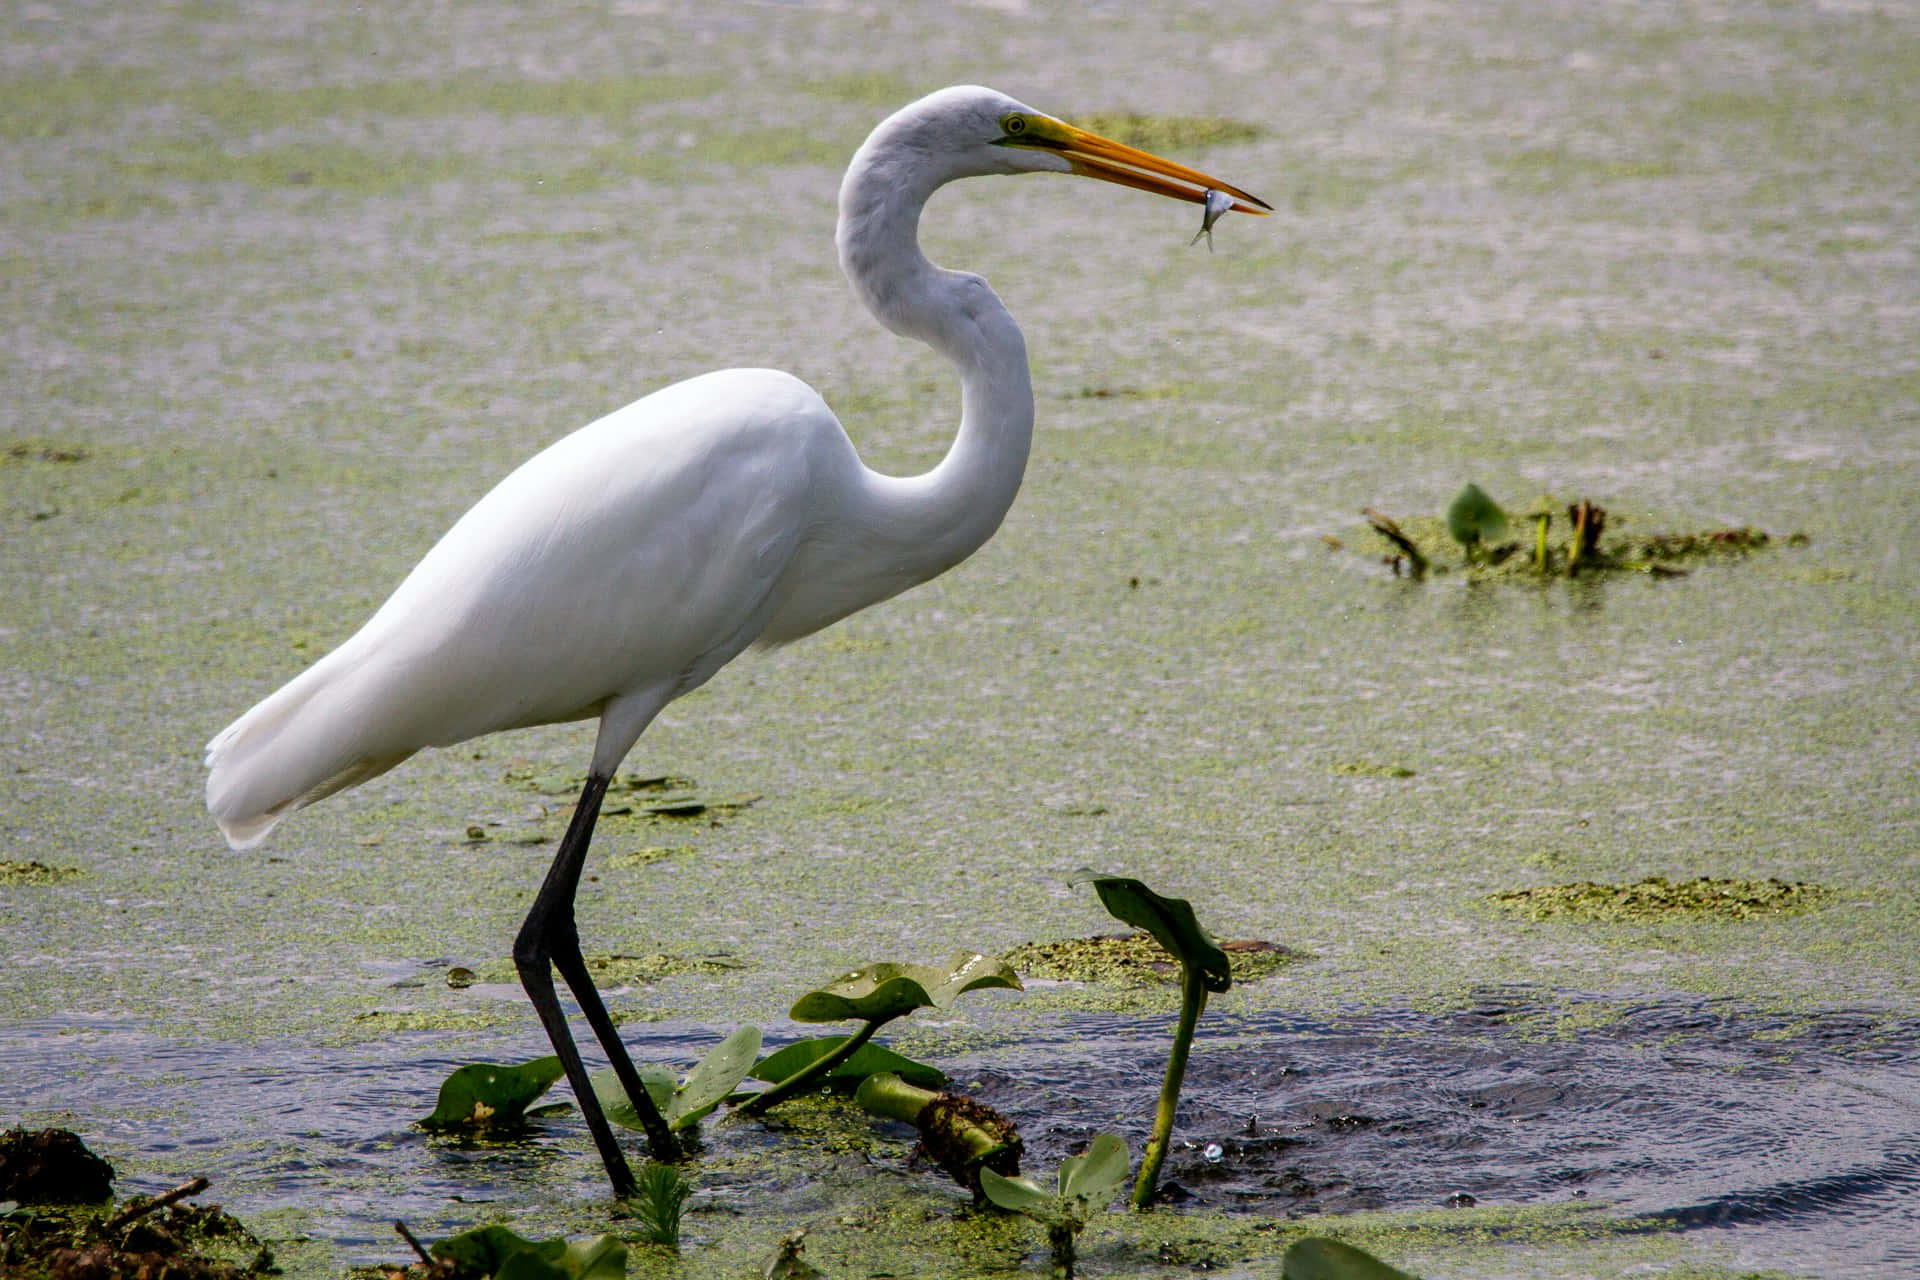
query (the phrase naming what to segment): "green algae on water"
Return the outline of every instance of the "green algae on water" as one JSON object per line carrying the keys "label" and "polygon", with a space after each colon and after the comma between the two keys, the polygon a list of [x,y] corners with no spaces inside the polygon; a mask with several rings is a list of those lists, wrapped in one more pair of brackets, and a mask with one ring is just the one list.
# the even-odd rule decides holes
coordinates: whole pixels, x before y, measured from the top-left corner
{"label": "green algae on water", "polygon": [[[1127,987],[1169,984],[1179,977],[1178,963],[1149,934],[1139,933],[1022,944],[1006,952],[1004,958],[1026,977]],[[1266,941],[1223,942],[1234,983],[1256,982],[1307,956],[1303,953]]]}
{"label": "green algae on water", "polygon": [[1704,877],[1681,881],[1654,875],[1630,884],[1608,884],[1586,881],[1490,894],[1489,901],[1534,920],[1559,918],[1608,922],[1652,922],[1678,919],[1743,920],[1792,914],[1814,907],[1830,897],[1831,890],[1813,883]]}
{"label": "green algae on water", "polygon": [[0,884],[17,885],[39,885],[52,884],[86,876],[87,872],[81,868],[51,866],[35,860],[10,860],[0,860]]}
{"label": "green algae on water", "polygon": [[1338,762],[1332,766],[1332,772],[1338,775],[1347,776],[1402,779],[1416,776],[1416,771],[1404,766],[1364,760],[1350,760]]}

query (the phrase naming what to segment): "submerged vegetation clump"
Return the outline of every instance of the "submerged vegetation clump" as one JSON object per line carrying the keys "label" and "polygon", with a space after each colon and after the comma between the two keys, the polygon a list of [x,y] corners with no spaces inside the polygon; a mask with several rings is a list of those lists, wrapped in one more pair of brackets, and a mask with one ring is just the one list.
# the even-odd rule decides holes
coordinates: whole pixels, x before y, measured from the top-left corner
{"label": "submerged vegetation clump", "polygon": [[1680,918],[1742,920],[1791,914],[1816,906],[1832,895],[1827,887],[1807,882],[1701,877],[1677,882],[1652,875],[1637,882],[1621,884],[1579,882],[1495,893],[1488,899],[1497,905],[1537,921],[1558,918],[1604,922],[1652,922]]}
{"label": "submerged vegetation clump", "polygon": [[168,1280],[245,1280],[278,1273],[270,1249],[220,1206],[184,1203],[208,1189],[208,1179],[196,1178],[154,1198],[135,1197],[117,1207],[110,1201],[114,1170],[69,1130],[49,1129],[36,1132],[10,1130],[0,1136],[0,1274],[24,1277],[164,1277]]}
{"label": "submerged vegetation clump", "polygon": [[[1627,522],[1597,504],[1585,498],[1562,506],[1547,496],[1538,497],[1524,512],[1508,513],[1476,485],[1469,483],[1455,496],[1444,515],[1394,518],[1370,507],[1362,510],[1375,544],[1372,552],[1397,576],[1422,577],[1464,571],[1471,578],[1572,578],[1591,573],[1636,573],[1658,578],[1679,577],[1699,563],[1736,560],[1777,544],[1764,530],[1743,526],[1692,532],[1637,533],[1620,527]],[[1345,547],[1344,540],[1329,536],[1326,541],[1335,548]],[[1785,539],[1791,546],[1805,543],[1803,534]]]}

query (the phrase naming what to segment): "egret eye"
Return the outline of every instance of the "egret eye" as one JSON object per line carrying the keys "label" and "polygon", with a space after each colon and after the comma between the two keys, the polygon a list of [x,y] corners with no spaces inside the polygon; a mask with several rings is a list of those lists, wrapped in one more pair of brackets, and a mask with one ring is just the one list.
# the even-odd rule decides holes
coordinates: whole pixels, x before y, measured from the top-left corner
{"label": "egret eye", "polygon": [[1018,113],[1009,113],[1001,122],[1004,133],[1010,137],[1017,137],[1023,134],[1028,128],[1028,123],[1025,117]]}

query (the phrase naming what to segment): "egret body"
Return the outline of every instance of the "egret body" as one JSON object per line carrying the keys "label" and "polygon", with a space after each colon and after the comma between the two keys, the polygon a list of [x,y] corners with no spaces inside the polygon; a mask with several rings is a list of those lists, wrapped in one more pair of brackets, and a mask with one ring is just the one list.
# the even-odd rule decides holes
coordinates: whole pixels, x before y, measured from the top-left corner
{"label": "egret body", "polygon": [[1217,179],[1062,123],[987,88],[954,87],[912,103],[880,124],[854,157],[840,191],[837,240],[841,264],[860,299],[889,330],[928,343],[954,364],[963,390],[960,429],[944,460],[924,475],[894,478],[868,469],[821,396],[789,374],[756,368],[715,372],[661,389],[559,440],[508,475],[450,528],[360,631],[221,731],[207,746],[206,804],[234,849],[255,847],[291,812],[389,770],[420,749],[538,724],[598,718],[589,774],[567,832],[512,949],[518,972],[562,1063],[617,1194],[629,1193],[635,1181],[596,1100],[555,991],[554,972],[566,982],[642,1119],[655,1157],[674,1158],[675,1140],[650,1100],[586,970],[574,921],[574,896],[607,784],[653,717],[751,645],[791,641],[940,574],[978,549],[996,530],[1018,491],[1028,453],[1035,411],[1023,336],[984,279],[929,264],[916,243],[920,210],[939,185],[964,177],[1031,172],[1076,173],[1191,201],[1224,191],[1242,212],[1261,213],[1265,203]]}

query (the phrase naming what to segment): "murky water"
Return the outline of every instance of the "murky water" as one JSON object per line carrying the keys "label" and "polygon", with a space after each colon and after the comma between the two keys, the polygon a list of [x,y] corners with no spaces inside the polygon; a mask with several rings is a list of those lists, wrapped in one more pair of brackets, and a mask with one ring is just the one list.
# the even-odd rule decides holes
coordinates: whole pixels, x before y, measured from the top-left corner
{"label": "murky water", "polygon": [[[1240,1043],[1195,1051],[1167,1174],[1200,1206],[1275,1215],[1586,1201],[1632,1221],[1727,1237],[1743,1266],[1823,1269],[1844,1256],[1850,1275],[1910,1275],[1920,1262],[1920,1026],[1853,1014],[1781,1019],[1694,1001],[1614,1009],[1603,1026],[1573,1027],[1582,1005],[1547,1008],[1523,997],[1492,998],[1454,1015],[1389,1014],[1314,1021],[1270,1016],[1211,1026],[1208,1036]],[[1042,1123],[1042,1150],[1097,1132],[1110,1114],[1145,1115],[1159,1082],[1155,1048],[1136,1023],[1095,1022],[1044,1048],[1045,1068],[983,1073],[984,1095],[1011,1113]],[[1125,1129],[1137,1151],[1145,1130]]]}
{"label": "murky water", "polygon": [[[1388,1211],[1467,1210],[1578,1204],[1593,1211],[1611,1235],[1679,1231],[1743,1266],[1827,1273],[1842,1258],[1850,1277],[1907,1277],[1920,1265],[1920,1025],[1850,1013],[1783,1017],[1702,1001],[1540,1003],[1536,993],[1490,993],[1457,1014],[1358,1013],[1327,1020],[1271,1015],[1209,1018],[1192,1059],[1164,1180],[1175,1211],[1283,1218]],[[120,1189],[153,1191],[194,1173],[214,1177],[220,1200],[244,1215],[333,1241],[346,1260],[393,1258],[393,1218],[430,1234],[559,1194],[597,1200],[599,1173],[572,1114],[540,1120],[526,1139],[478,1146],[431,1138],[412,1125],[459,1058],[411,1052],[405,1038],[384,1050],[315,1051],[308,1043],[233,1048],[157,1041],[126,1025],[46,1023],[0,1044],[0,1073],[26,1096],[58,1097],[98,1146],[138,1171]],[[1021,1124],[1031,1169],[1048,1169],[1104,1129],[1141,1150],[1167,1047],[1157,1018],[1075,1016],[996,1050],[948,1061],[958,1083]],[[726,1173],[743,1152],[807,1148],[775,1126],[708,1124],[692,1176],[705,1187],[690,1221],[715,1212],[776,1217],[793,1211],[793,1185],[808,1181],[807,1153],[781,1174]],[[666,1060],[691,1058],[711,1037],[659,1030],[646,1048]],[[871,1158],[902,1169],[898,1147]],[[531,1039],[507,1047],[531,1056],[544,1047]]]}

